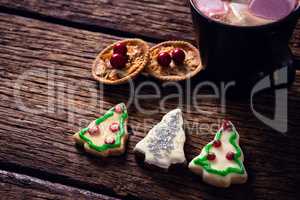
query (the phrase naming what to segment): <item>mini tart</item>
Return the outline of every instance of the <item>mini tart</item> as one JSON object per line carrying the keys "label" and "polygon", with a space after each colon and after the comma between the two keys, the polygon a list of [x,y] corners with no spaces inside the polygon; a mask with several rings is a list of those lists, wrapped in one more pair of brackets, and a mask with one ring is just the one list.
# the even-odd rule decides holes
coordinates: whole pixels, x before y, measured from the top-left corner
{"label": "mini tart", "polygon": [[[194,76],[201,71],[203,67],[201,62],[199,50],[191,44],[187,42],[181,41],[166,41],[155,46],[150,49],[150,60],[146,68],[146,70],[149,74],[158,79],[165,81],[179,81],[188,79]],[[185,53],[186,57],[182,65],[176,65],[173,60],[170,65],[171,66],[165,67],[160,65],[157,60],[158,55],[162,52],[167,52],[170,54],[172,53],[170,52],[176,48],[181,48]]]}
{"label": "mini tart", "polygon": [[[92,69],[92,74],[95,79],[105,84],[114,85],[125,83],[129,80],[134,78],[143,70],[147,63],[149,59],[149,47],[147,43],[142,40],[138,39],[127,39],[122,41],[119,41],[111,45],[106,48],[98,55],[93,64]],[[128,61],[125,68],[119,69],[113,69],[110,63],[110,60],[113,54],[113,47],[120,42],[125,43],[127,47],[127,51]]]}

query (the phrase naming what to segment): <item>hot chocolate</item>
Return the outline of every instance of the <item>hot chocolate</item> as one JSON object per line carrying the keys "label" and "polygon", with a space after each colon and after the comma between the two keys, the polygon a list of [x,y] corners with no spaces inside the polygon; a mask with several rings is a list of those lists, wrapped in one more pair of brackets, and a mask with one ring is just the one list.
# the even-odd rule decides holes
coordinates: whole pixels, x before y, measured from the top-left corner
{"label": "hot chocolate", "polygon": [[193,0],[195,6],[204,14],[210,18],[223,23],[232,25],[241,26],[257,26],[266,24],[274,22],[282,19],[287,16],[295,10],[300,5],[300,0]]}

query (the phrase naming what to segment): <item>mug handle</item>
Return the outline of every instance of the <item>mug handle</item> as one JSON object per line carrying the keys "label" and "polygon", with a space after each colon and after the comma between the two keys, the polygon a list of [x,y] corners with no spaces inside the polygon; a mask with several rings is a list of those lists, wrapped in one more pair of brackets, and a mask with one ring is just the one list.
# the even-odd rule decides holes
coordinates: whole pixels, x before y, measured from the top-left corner
{"label": "mug handle", "polygon": [[290,38],[292,36],[292,32],[285,32],[287,33],[283,33],[283,35],[279,35],[271,33],[270,37],[269,44],[271,48],[272,66],[267,70],[272,73],[273,78],[276,78],[276,72],[280,70],[281,69],[286,68],[287,70],[287,85],[292,85],[295,80],[296,73],[296,69],[300,69],[300,59],[297,59],[293,54],[289,46],[287,45],[288,41],[286,38]]}

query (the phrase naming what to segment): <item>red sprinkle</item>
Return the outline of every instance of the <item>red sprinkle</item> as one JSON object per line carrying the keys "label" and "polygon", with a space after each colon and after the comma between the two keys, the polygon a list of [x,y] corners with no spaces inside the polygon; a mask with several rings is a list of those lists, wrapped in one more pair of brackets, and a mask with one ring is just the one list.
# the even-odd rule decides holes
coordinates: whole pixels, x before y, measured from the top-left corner
{"label": "red sprinkle", "polygon": [[222,126],[224,130],[231,130],[232,129],[232,125],[231,124],[228,120],[224,120]]}
{"label": "red sprinkle", "polygon": [[234,160],[235,155],[236,154],[232,152],[228,152],[226,155],[226,158],[229,160]]}
{"label": "red sprinkle", "polygon": [[91,136],[95,136],[99,134],[100,132],[100,130],[98,126],[93,126],[95,127],[91,127],[88,131],[88,132]]}
{"label": "red sprinkle", "polygon": [[115,110],[115,112],[120,113],[124,112],[123,111],[122,107],[119,103],[119,105],[116,105]]}
{"label": "red sprinkle", "polygon": [[114,144],[115,143],[115,139],[112,137],[109,137],[105,138],[105,143],[108,144]]}
{"label": "red sprinkle", "polygon": [[207,159],[211,161],[215,160],[216,159],[216,155],[214,153],[210,153],[207,155]]}
{"label": "red sprinkle", "polygon": [[221,145],[222,144],[220,140],[216,140],[213,142],[213,146],[216,148],[219,148]]}
{"label": "red sprinkle", "polygon": [[119,131],[119,123],[115,122],[111,124],[109,128],[112,132],[116,132]]}

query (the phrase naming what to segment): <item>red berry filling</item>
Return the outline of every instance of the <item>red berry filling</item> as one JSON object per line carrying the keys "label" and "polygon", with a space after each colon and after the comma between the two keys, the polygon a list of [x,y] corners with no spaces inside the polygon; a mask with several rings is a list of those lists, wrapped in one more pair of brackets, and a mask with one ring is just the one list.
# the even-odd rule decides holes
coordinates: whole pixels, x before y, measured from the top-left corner
{"label": "red berry filling", "polygon": [[110,60],[111,66],[116,69],[120,69],[125,67],[127,62],[127,57],[121,54],[117,53],[116,53],[114,54],[113,54]]}
{"label": "red berry filling", "polygon": [[179,48],[175,48],[177,49],[174,49],[171,53],[172,58],[174,62],[178,65],[183,64],[183,63],[185,59],[185,54],[183,50]]}
{"label": "red berry filling", "polygon": [[116,43],[118,44],[114,45],[113,49],[113,53],[116,54],[120,54],[124,56],[126,56],[127,52],[127,47],[125,43],[123,42],[119,42],[121,43]]}
{"label": "red berry filling", "polygon": [[162,66],[166,67],[170,65],[171,61],[171,57],[169,53],[165,52],[163,52],[159,54],[157,58],[158,63]]}

